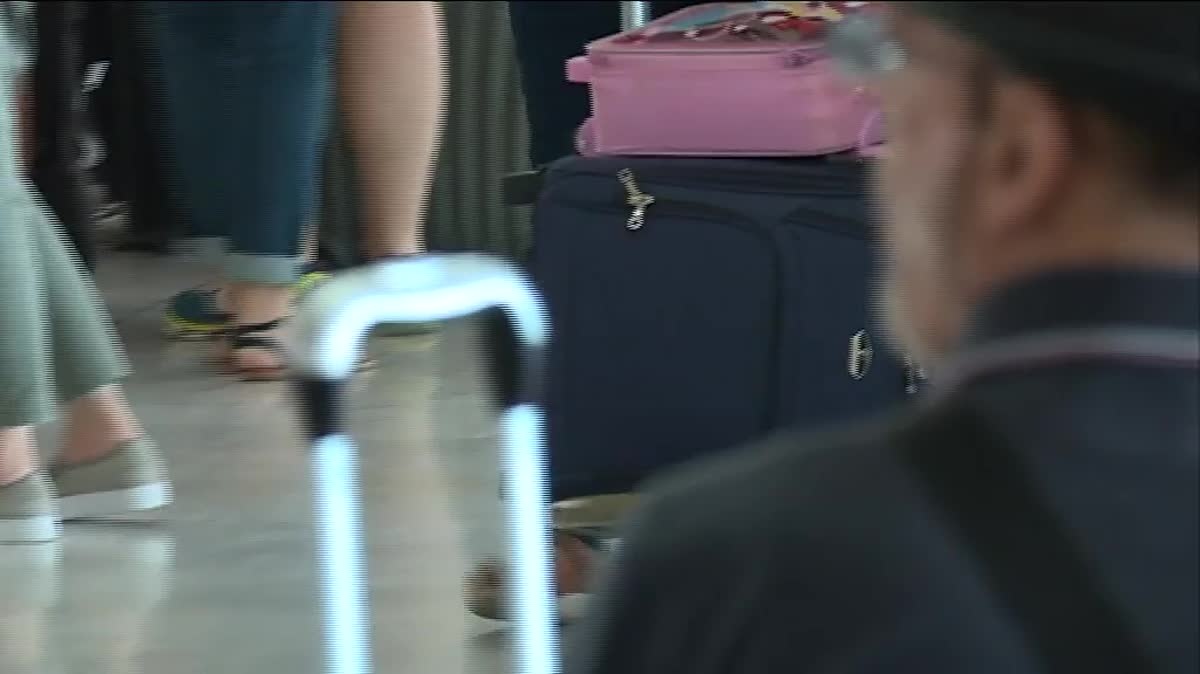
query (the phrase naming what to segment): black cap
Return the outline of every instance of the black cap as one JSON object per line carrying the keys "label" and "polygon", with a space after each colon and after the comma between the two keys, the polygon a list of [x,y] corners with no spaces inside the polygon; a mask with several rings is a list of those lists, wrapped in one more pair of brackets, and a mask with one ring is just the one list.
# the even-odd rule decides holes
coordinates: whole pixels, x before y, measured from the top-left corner
{"label": "black cap", "polygon": [[934,18],[990,50],[1016,71],[1045,82],[1065,96],[1093,103],[1153,135],[1195,145],[1200,137],[1200,2],[1068,2],[1056,1],[1010,2],[989,0],[973,2],[900,2],[900,7]]}

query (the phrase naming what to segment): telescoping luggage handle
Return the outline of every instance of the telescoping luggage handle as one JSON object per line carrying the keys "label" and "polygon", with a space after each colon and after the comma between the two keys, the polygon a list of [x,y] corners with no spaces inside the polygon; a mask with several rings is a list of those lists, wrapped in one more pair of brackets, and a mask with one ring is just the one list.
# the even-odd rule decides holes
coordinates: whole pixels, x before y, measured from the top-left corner
{"label": "telescoping luggage handle", "polygon": [[347,432],[342,408],[344,384],[353,371],[368,332],[377,324],[439,321],[497,308],[504,311],[520,365],[509,391],[502,395],[508,405],[501,419],[501,462],[509,490],[505,500],[507,532],[511,542],[511,600],[515,626],[515,671],[519,674],[556,674],[559,661],[552,600],[550,545],[550,507],[543,461],[539,366],[549,339],[548,321],[536,291],[517,267],[497,258],[478,254],[448,254],[387,261],[339,274],[311,293],[298,313],[292,340],[301,375],[300,392],[312,445],[312,469],[326,674],[368,674],[372,672],[367,574],[358,487],[357,448]]}
{"label": "telescoping luggage handle", "polygon": [[640,28],[648,23],[650,19],[650,2],[621,1],[620,8],[621,31],[624,32]]}

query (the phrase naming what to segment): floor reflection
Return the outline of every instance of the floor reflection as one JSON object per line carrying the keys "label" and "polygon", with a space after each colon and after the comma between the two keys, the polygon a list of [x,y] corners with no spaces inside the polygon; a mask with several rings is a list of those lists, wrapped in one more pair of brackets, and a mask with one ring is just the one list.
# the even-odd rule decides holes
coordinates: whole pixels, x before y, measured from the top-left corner
{"label": "floor reflection", "polygon": [[[165,453],[178,500],[157,523],[142,522],[70,524],[58,546],[0,547],[0,674],[324,674],[314,544],[309,452],[296,412],[294,390],[284,383],[246,385],[213,372],[211,344],[169,344],[159,337],[163,298],[201,279],[178,259],[119,254],[101,262],[99,282],[136,371],[127,386],[133,404]],[[463,609],[461,579],[475,559],[503,549],[494,411],[489,405],[473,327],[463,322],[429,336],[378,339],[371,350],[382,359],[378,370],[355,380],[350,389],[350,428],[361,449],[362,494],[369,554],[376,671],[382,674],[508,674],[509,649],[502,638],[471,640],[503,626],[475,621]],[[40,442],[47,452],[58,445],[49,427]]]}
{"label": "floor reflection", "polygon": [[142,665],[144,652],[152,645],[157,612],[172,591],[175,539],[157,524],[133,523],[90,523],[69,525],[63,540],[50,545],[7,546],[0,551],[0,603],[0,670],[7,674],[152,674]]}

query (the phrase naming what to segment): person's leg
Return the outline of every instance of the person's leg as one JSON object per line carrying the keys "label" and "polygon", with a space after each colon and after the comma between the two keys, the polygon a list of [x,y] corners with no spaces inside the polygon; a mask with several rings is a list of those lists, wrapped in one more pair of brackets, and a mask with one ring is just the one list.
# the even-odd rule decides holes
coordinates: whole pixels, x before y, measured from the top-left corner
{"label": "person's leg", "polygon": [[[320,156],[327,130],[328,105],[331,94],[332,41],[338,5],[327,2],[280,2],[251,5],[237,20],[242,35],[238,44],[245,63],[235,82],[233,119],[228,128],[238,146],[254,150],[235,158],[237,180],[231,184],[230,200],[237,212],[230,230],[230,250],[223,265],[234,332],[251,330],[256,338],[274,339],[273,328],[252,329],[288,316],[291,308],[292,288],[301,274],[300,236],[314,214]],[[250,378],[275,378],[283,365],[278,352],[233,339],[232,368]]]}
{"label": "person's leg", "polygon": [[[28,195],[19,184],[0,189],[4,194],[0,207],[7,225],[0,230],[0,364],[4,385],[0,392],[0,539],[29,541],[50,539],[57,533],[50,487],[38,470],[32,427],[54,417],[57,398],[69,402],[66,431],[55,477],[60,487],[60,503],[80,497],[87,506],[104,505],[102,510],[81,510],[78,514],[93,515],[157,507],[167,501],[165,482],[153,445],[142,439],[142,429],[129,409],[118,383],[128,371],[98,296],[48,208]],[[129,501],[124,490],[140,488],[154,484],[156,498]],[[97,503],[96,497],[116,493]]]}
{"label": "person's leg", "polygon": [[[160,3],[164,71],[179,180],[198,234],[227,233],[227,246],[221,272],[230,321],[236,329],[272,322],[289,314],[293,285],[300,275],[300,233],[313,214],[319,153],[323,143],[329,96],[330,43],[337,6],[327,2],[278,2],[270,3]],[[230,355],[237,371],[279,370],[279,356],[268,349],[243,348]],[[270,337],[270,330],[260,330],[261,337]]]}
{"label": "person's leg", "polygon": [[236,178],[228,174],[229,158],[241,154],[227,130],[231,122],[230,103],[237,69],[234,57],[226,52],[233,37],[226,4],[237,5],[242,3],[198,3],[148,2],[149,33],[161,63],[165,144],[171,148],[167,182],[179,201],[185,216],[184,247],[189,257],[199,260],[211,275],[203,285],[179,293],[168,302],[164,328],[172,338],[207,338],[220,335],[228,320],[217,300],[221,282],[220,264],[227,249],[229,229],[234,213],[223,184]]}
{"label": "person's leg", "polygon": [[[288,24],[285,6],[266,12],[250,3],[164,3],[155,3],[155,38],[160,45],[174,185],[189,214],[188,250],[210,270],[212,276],[200,286],[180,292],[169,300],[164,321],[166,334],[173,338],[206,339],[220,336],[228,327],[233,312],[254,323],[272,320],[286,313],[292,291],[302,292],[321,278],[309,242],[314,232],[311,203],[313,189],[294,179],[306,170],[291,158],[306,142],[296,130],[321,119],[305,113],[303,85],[298,96],[279,96],[279,89],[295,89],[296,80],[316,80],[326,72],[309,68],[312,60],[324,58],[319,40],[304,32],[280,38],[274,24]],[[312,46],[305,55],[286,45],[288,39]],[[288,286],[296,276],[297,260],[307,271],[293,289]],[[232,282],[241,282],[239,306],[234,306]],[[302,253],[296,251],[299,230],[306,230]],[[303,229],[297,225],[303,212],[308,212]],[[237,231],[237,244],[229,237]]]}
{"label": "person's leg", "polygon": [[58,492],[58,505],[63,518],[104,516],[128,511],[155,509],[171,501],[170,487],[157,449],[147,436],[126,400],[121,382],[130,372],[102,300],[47,206],[35,195],[29,195],[22,213],[35,247],[46,341],[51,353],[50,366],[55,394],[65,408],[61,448],[50,472]]}
{"label": "person's leg", "polygon": [[228,130],[233,113],[229,110],[237,72],[233,57],[221,53],[232,32],[220,19],[224,3],[199,2],[195,3],[156,2],[151,16],[154,38],[162,65],[167,140],[173,151],[169,181],[178,193],[188,214],[187,237],[195,249],[209,251],[215,259],[224,253],[230,225],[235,213],[224,186],[238,178],[227,171],[246,148],[239,147]]}
{"label": "person's leg", "polygon": [[368,258],[421,253],[424,248],[420,229],[431,183],[446,101],[445,71],[439,10],[434,2],[342,2],[339,53],[339,80],[343,113],[358,166],[359,192],[363,201],[364,253]]}
{"label": "person's leg", "polygon": [[[0,389],[0,486],[21,479],[37,469],[31,426],[54,417],[56,394],[71,402],[60,464],[69,465],[98,460],[120,445],[141,437],[142,431],[116,382],[128,371],[122,355],[115,349],[115,335],[103,312],[103,303],[88,279],[87,272],[47,203],[14,173],[0,181],[0,208],[8,225],[0,232],[0,305],[4,310],[0,324],[0,371],[5,372],[7,388]],[[16,173],[27,173],[33,160],[27,132],[34,119],[23,102],[31,90],[27,78],[15,78],[14,95],[17,100],[14,136],[24,141],[11,148]]]}

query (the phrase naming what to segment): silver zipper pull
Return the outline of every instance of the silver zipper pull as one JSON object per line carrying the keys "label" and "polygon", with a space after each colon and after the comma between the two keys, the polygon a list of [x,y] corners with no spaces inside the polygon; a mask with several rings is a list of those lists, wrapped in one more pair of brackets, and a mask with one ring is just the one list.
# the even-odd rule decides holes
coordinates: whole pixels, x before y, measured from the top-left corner
{"label": "silver zipper pull", "polygon": [[636,231],[644,227],[646,209],[655,202],[655,198],[642,192],[637,185],[633,172],[629,169],[621,169],[617,174],[617,178],[624,187],[627,193],[627,204],[633,209],[626,223],[626,228],[631,231]]}

